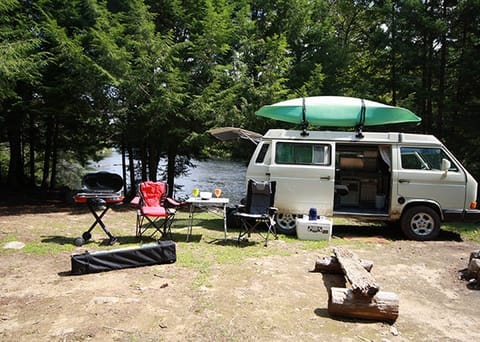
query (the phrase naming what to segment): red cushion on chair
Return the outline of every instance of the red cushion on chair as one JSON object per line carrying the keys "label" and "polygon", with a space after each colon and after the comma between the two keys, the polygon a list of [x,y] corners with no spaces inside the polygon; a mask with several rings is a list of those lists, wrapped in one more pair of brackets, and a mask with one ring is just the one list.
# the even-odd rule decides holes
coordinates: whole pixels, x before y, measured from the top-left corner
{"label": "red cushion on chair", "polygon": [[165,208],[164,207],[160,207],[157,206],[153,207],[142,207],[142,213],[147,216],[164,217],[166,217],[168,214]]}
{"label": "red cushion on chair", "polygon": [[148,181],[141,184],[141,191],[145,206],[159,206],[161,203],[163,198],[166,194],[167,187],[166,183],[160,182],[156,182]]}

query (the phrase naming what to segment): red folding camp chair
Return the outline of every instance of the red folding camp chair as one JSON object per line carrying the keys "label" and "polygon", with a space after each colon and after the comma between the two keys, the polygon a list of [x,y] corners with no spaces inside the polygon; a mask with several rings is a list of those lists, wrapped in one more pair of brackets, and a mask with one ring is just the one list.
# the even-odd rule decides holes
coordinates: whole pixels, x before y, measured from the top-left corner
{"label": "red folding camp chair", "polygon": [[139,184],[139,196],[132,201],[134,204],[138,205],[137,213],[136,232],[136,237],[142,237],[148,229],[153,229],[152,236],[157,232],[161,233],[161,238],[168,236],[171,238],[171,226],[175,217],[177,207],[182,204],[168,197],[168,187],[167,183],[148,181]]}

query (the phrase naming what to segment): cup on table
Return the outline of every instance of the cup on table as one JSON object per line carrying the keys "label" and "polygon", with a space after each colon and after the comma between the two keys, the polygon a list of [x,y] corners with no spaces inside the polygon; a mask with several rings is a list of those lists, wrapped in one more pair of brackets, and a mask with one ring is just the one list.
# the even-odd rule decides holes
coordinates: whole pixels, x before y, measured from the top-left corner
{"label": "cup on table", "polygon": [[200,194],[200,190],[199,188],[195,188],[192,190],[192,194],[194,197],[198,197]]}
{"label": "cup on table", "polygon": [[218,198],[221,196],[222,192],[223,191],[219,188],[215,188],[214,191],[215,196]]}

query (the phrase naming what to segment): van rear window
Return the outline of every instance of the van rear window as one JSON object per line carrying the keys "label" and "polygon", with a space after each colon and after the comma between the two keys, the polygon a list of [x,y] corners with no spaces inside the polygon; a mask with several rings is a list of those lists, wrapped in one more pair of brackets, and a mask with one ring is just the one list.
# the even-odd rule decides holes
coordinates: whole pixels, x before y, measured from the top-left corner
{"label": "van rear window", "polygon": [[330,146],[323,144],[300,143],[284,142],[278,142],[276,145],[275,162],[278,164],[293,164],[316,165],[330,165]]}
{"label": "van rear window", "polygon": [[266,143],[262,145],[260,150],[256,158],[255,163],[259,164],[260,163],[264,163],[264,160],[269,147],[269,144],[266,144]]}

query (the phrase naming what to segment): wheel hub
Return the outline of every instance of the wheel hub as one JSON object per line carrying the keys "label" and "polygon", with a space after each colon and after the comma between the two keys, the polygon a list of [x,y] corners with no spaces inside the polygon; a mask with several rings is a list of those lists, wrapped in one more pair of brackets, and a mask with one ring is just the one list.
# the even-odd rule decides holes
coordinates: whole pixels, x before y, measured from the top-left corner
{"label": "wheel hub", "polygon": [[292,234],[296,231],[295,226],[296,228],[296,215],[292,214],[285,214],[279,213],[281,214],[277,214],[276,218],[277,230],[279,232],[288,234]]}
{"label": "wheel hub", "polygon": [[424,213],[416,215],[412,219],[412,223],[411,225],[414,232],[419,235],[427,235],[431,233],[433,229],[433,218],[428,215]]}

